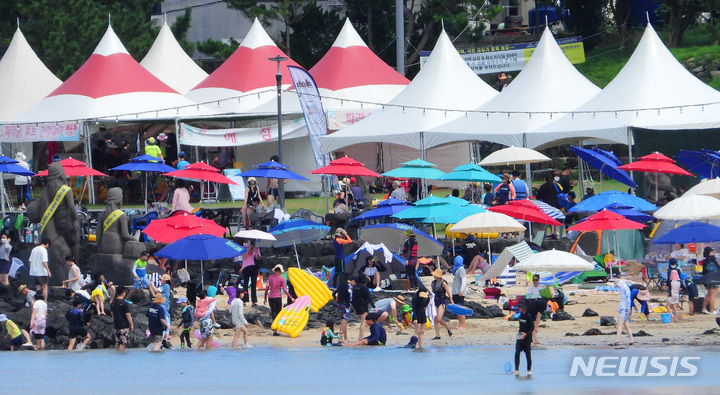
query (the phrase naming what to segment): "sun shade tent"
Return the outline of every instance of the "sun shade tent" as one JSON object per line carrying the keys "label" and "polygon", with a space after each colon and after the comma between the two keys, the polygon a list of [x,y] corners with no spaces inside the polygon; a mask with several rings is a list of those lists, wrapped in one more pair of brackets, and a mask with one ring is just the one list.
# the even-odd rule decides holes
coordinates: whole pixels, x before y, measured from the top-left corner
{"label": "sun shade tent", "polygon": [[345,273],[349,273],[351,279],[364,270],[366,260],[368,256],[373,256],[378,259],[378,270],[380,274],[380,279],[383,280],[393,274],[399,279],[401,275],[406,273],[405,266],[405,260],[397,254],[392,252],[383,244],[371,244],[366,242],[357,250],[345,258]]}
{"label": "sun shade tent", "polygon": [[159,33],[150,49],[139,64],[163,82],[178,92],[184,94],[194,87],[209,75],[198,66],[182,48],[177,41],[166,21],[162,26]]}
{"label": "sun shade tent", "polygon": [[607,142],[628,144],[629,129],[636,128],[659,130],[710,129],[720,127],[720,118],[716,117],[720,110],[720,93],[697,78],[681,64],[665,46],[653,28],[648,24],[641,40],[630,59],[614,79],[598,94],[568,114],[563,115],[553,122],[527,133],[527,147],[534,148],[554,145],[586,139],[596,139]]}
{"label": "sun shade tent", "polygon": [[[422,150],[426,147],[422,143],[421,133],[450,120],[464,116],[463,110],[472,110],[495,96],[497,92],[483,81],[471,70],[460,56],[445,32],[442,31],[433,51],[421,70],[410,84],[383,108],[375,111],[369,116],[362,120],[337,132],[323,138],[323,151],[327,153],[355,144],[373,142],[394,143]],[[434,108],[426,111],[422,108]]]}
{"label": "sun shade tent", "polygon": [[472,112],[432,128],[425,136],[426,146],[431,147],[455,141],[470,141],[483,140],[511,146],[535,148],[531,145],[524,145],[523,134],[547,124],[561,116],[560,112],[572,111],[599,93],[600,89],[593,84],[574,67],[564,54],[553,37],[547,26],[540,40],[528,63],[513,81],[491,100],[479,106]]}

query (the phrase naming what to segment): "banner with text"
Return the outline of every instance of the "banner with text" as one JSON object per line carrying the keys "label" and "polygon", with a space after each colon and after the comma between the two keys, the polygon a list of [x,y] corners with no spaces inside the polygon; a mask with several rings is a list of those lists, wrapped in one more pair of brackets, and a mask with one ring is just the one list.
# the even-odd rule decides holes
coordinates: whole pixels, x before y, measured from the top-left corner
{"label": "banner with text", "polygon": [[[276,125],[259,128],[212,129],[202,129],[182,123],[180,125],[179,138],[180,144],[194,146],[216,147],[233,146],[242,146],[277,141],[278,130]],[[307,132],[305,121],[301,118],[289,122],[283,123],[283,139],[291,139],[307,136]]]}
{"label": "banner with text", "polygon": [[288,66],[289,71],[302,108],[308,130],[317,168],[325,166],[325,161],[322,152],[322,144],[321,137],[327,135],[327,124],[319,92],[315,82],[311,75],[302,68],[294,66]]}
{"label": "banner with text", "polygon": [[[459,54],[472,70],[477,74],[486,74],[521,70],[529,60],[539,42],[532,42],[528,43],[495,45],[486,47],[458,49]],[[585,62],[584,45],[583,47],[582,37],[578,36],[556,40],[563,52],[573,64],[581,63]],[[421,67],[427,59],[431,52],[429,51],[421,51]]]}
{"label": "banner with text", "polygon": [[60,123],[20,124],[6,124],[0,125],[0,141],[13,143],[18,142],[62,141],[80,141],[80,134],[81,124],[74,122],[58,122]]}

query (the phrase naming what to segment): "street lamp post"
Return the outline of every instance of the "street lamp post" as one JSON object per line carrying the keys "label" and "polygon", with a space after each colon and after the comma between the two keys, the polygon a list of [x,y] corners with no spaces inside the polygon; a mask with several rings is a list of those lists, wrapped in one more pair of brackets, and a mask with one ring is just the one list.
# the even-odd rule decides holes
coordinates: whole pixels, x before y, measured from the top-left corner
{"label": "street lamp post", "polygon": [[[282,109],[281,94],[282,74],[280,68],[280,63],[290,59],[279,55],[268,59],[270,61],[277,62],[277,71],[276,75],[277,91],[277,110],[278,144],[278,159],[279,163],[283,163],[282,148]],[[278,180],[278,190],[279,194],[278,199],[280,207],[284,209],[284,184],[283,180]]]}

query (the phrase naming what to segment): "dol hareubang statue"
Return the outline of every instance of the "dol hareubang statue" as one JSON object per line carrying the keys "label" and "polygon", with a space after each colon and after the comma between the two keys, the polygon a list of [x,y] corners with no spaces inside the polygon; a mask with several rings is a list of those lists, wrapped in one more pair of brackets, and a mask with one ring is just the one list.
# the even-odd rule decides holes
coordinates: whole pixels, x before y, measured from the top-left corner
{"label": "dol hareubang statue", "polygon": [[134,239],[129,235],[127,214],[121,210],[121,205],[123,197],[123,190],[117,186],[108,190],[106,203],[108,207],[98,216],[98,227],[96,232],[97,238],[98,252],[105,254],[122,254],[126,242]]}
{"label": "dol hareubang statue", "polygon": [[34,223],[39,223],[41,227],[40,239],[48,237],[51,241],[48,254],[50,270],[53,275],[50,279],[50,285],[60,285],[67,274],[67,267],[65,263],[65,257],[70,255],[75,257],[79,256],[79,222],[74,202],[73,192],[70,187],[66,185],[66,175],[61,163],[55,162],[48,166],[48,181],[39,200],[35,201],[28,205],[27,212],[28,218]]}

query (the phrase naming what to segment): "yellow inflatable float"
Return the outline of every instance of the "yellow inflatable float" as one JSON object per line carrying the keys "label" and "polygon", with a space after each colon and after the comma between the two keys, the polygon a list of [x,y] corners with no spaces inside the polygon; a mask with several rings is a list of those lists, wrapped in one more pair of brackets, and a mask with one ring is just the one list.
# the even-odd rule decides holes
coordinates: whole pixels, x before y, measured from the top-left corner
{"label": "yellow inflatable float", "polygon": [[[455,224],[448,224],[446,227],[445,234],[448,239],[459,238],[463,239],[467,237],[467,233],[452,233],[452,227]],[[472,233],[478,239],[489,239],[487,238],[494,239],[500,235],[497,233]]]}
{"label": "yellow inflatable float", "polygon": [[310,309],[314,312],[316,312],[332,299],[332,294],[328,287],[320,280],[316,277],[298,268],[288,268],[288,276],[297,296],[308,296],[311,301]]}
{"label": "yellow inflatable float", "polygon": [[285,307],[276,317],[271,325],[271,329],[280,331],[288,334],[293,338],[297,337],[305,327],[309,318],[309,312],[311,301],[309,296],[301,296],[296,299],[294,303]]}

